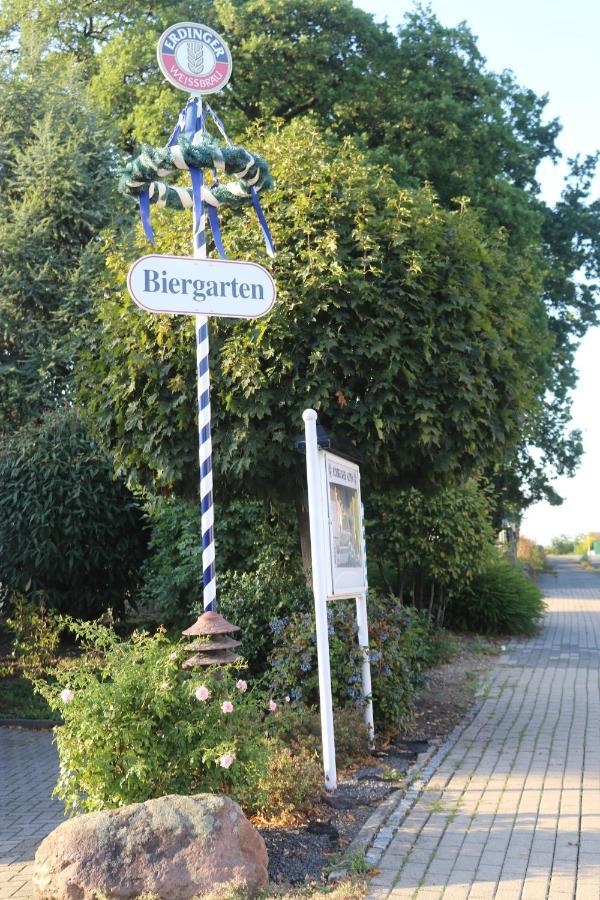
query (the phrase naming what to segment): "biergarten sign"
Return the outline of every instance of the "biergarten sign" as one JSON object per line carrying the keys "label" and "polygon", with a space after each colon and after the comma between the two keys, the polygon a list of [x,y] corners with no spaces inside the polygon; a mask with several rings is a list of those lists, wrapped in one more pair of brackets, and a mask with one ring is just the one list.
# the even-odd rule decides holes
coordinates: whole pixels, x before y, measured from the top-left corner
{"label": "biergarten sign", "polygon": [[237,318],[257,318],[269,312],[275,301],[276,291],[273,279],[266,269],[255,263],[156,255],[148,255],[137,260],[129,270],[128,287],[130,294],[137,305],[150,312],[159,313],[217,316]]}

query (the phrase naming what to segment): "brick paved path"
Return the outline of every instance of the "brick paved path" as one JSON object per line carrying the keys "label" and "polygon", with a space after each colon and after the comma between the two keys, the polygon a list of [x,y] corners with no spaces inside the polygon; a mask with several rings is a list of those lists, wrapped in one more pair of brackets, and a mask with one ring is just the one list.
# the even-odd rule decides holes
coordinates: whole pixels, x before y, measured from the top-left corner
{"label": "brick paved path", "polygon": [[541,583],[550,607],[543,632],[529,642],[514,642],[496,665],[483,706],[434,774],[428,786],[395,837],[379,865],[380,874],[372,879],[368,900],[485,900],[568,900],[600,900],[600,572],[586,573],[574,562],[555,560],[557,575],[544,576]]}
{"label": "brick paved path", "polygon": [[58,770],[56,751],[52,744],[52,736],[50,731],[33,731],[17,728],[0,727],[0,899],[32,897],[30,876],[35,849],[41,841],[62,819],[62,804],[51,798],[51,792],[56,781]]}

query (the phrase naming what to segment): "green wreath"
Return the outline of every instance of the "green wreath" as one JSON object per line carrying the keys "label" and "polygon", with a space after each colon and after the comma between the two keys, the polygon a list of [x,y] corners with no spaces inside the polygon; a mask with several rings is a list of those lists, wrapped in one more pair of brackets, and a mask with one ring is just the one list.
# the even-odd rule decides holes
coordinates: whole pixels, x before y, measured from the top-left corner
{"label": "green wreath", "polygon": [[202,200],[214,207],[239,208],[252,202],[252,187],[257,191],[268,190],[274,186],[267,163],[260,157],[239,146],[221,147],[211,139],[206,137],[194,144],[181,136],[176,146],[157,148],[144,145],[141,153],[124,167],[119,184],[120,191],[127,195],[139,197],[145,190],[149,190],[149,201],[157,206],[175,209],[191,209],[193,205],[192,189],[168,185],[156,178],[166,177],[180,170],[187,170],[191,167],[204,169],[211,168],[217,172],[235,176],[236,180],[222,184],[218,183],[209,187],[202,185]]}

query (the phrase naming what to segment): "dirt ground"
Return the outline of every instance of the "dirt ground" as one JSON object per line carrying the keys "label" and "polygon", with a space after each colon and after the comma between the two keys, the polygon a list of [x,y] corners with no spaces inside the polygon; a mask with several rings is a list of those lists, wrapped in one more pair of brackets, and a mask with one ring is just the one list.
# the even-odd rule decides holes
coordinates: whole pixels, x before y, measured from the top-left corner
{"label": "dirt ground", "polygon": [[483,638],[476,636],[459,636],[461,648],[460,653],[450,662],[428,672],[425,685],[418,690],[415,705],[415,713],[411,724],[400,737],[410,740],[423,740],[444,739],[461,720],[474,701],[476,692],[486,673],[490,670],[505,644],[502,640]]}

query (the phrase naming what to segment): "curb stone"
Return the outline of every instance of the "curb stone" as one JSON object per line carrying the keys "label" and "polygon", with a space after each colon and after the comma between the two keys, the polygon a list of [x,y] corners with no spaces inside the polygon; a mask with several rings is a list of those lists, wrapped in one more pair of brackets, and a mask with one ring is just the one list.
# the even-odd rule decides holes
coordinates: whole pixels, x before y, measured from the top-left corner
{"label": "curb stone", "polygon": [[50,730],[59,725],[64,723],[61,721],[42,719],[1,718],[0,719],[0,727],[18,727],[31,730]]}
{"label": "curb stone", "polygon": [[434,741],[428,749],[418,756],[415,762],[406,773],[407,789],[403,794],[401,790],[395,790],[383,800],[363,825],[345,852],[341,863],[329,873],[327,881],[331,883],[347,878],[350,873],[351,855],[364,852],[364,860],[371,867],[376,867],[396,833],[423,792],[431,778],[446,756],[481,709],[483,698],[487,685],[487,679],[475,694],[475,701],[458,725],[456,725],[444,742]]}

